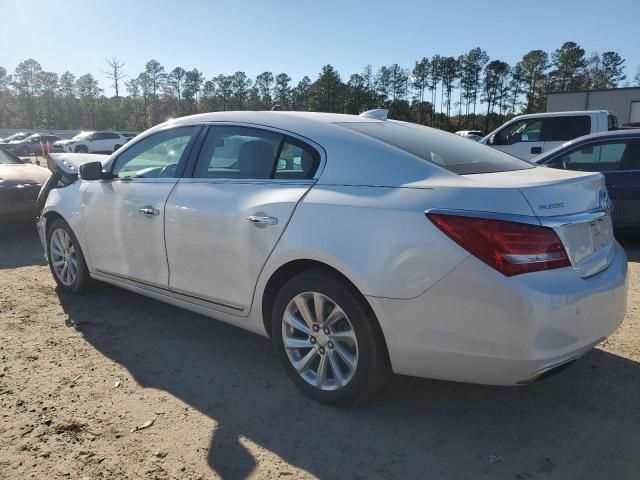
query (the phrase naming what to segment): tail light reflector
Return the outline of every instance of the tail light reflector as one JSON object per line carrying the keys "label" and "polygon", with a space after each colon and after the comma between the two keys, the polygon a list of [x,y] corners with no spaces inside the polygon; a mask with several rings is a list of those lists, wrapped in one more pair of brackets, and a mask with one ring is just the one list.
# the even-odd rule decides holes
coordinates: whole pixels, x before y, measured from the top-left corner
{"label": "tail light reflector", "polygon": [[507,276],[571,266],[571,264],[565,249],[555,231],[547,227],[516,222],[446,214],[426,213],[428,219],[453,240],[472,254],[490,266]]}

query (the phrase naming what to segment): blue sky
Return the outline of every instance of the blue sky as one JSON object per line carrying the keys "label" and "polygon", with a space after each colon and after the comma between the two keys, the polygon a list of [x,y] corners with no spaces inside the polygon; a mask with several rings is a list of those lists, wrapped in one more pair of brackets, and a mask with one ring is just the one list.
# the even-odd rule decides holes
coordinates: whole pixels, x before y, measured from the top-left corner
{"label": "blue sky", "polygon": [[627,79],[632,79],[640,63],[640,42],[637,35],[640,18],[640,0],[527,1],[408,1],[262,0],[228,1],[183,0],[177,1],[155,0],[0,0],[0,65],[12,72],[20,61],[30,57],[39,61],[44,69],[61,73],[68,69],[76,75],[91,73],[98,77],[107,94],[111,93],[110,83],[99,71],[106,69],[104,57],[116,56],[126,63],[125,73],[135,76],[142,71],[147,60],[155,58],[169,70],[178,65],[203,71],[206,77],[243,70],[252,78],[263,71],[286,72],[296,81],[306,74],[314,80],[323,65],[330,63],[346,78],[369,63],[376,67],[397,63],[410,68],[419,57],[437,54],[456,56],[476,46],[484,48],[491,58],[498,58],[513,64],[532,48],[552,51],[568,40],[576,41],[588,52],[614,50],[627,59]]}

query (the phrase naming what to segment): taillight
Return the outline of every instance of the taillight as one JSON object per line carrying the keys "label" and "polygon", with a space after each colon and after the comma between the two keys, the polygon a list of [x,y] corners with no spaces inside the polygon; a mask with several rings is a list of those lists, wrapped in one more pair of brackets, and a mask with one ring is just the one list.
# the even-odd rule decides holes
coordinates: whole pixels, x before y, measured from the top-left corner
{"label": "taillight", "polygon": [[524,273],[570,266],[570,261],[562,243],[553,229],[546,227],[516,222],[445,214],[427,213],[427,217],[441,230],[462,247],[481,260],[505,275],[510,276]]}

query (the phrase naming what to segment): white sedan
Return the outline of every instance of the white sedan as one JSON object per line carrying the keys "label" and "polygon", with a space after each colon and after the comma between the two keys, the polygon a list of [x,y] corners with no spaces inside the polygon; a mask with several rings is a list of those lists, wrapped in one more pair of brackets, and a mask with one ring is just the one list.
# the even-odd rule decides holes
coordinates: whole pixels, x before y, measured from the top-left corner
{"label": "white sedan", "polygon": [[465,382],[506,385],[526,384],[559,371],[607,337],[620,325],[625,311],[627,264],[625,254],[613,237],[609,203],[602,175],[537,167],[490,148],[438,130],[387,119],[382,110],[359,115],[277,112],[215,112],[177,119],[152,128],[100,163],[98,155],[52,154],[50,166],[54,173],[41,192],[39,232],[54,278],[62,291],[81,292],[92,279],[110,283],[270,337],[285,371],[297,386],[317,400],[332,403],[352,401],[376,390],[390,372]]}

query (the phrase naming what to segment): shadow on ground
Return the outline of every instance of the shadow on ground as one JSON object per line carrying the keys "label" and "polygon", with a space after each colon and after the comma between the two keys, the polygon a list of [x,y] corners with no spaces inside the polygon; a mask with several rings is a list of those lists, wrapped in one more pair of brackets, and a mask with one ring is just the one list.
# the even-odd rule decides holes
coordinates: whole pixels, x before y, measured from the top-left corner
{"label": "shadow on ground", "polygon": [[31,226],[23,227],[18,229],[4,230],[0,230],[0,269],[8,269],[22,267],[32,265],[45,265],[45,261],[43,255],[43,251],[36,228],[35,223]]}
{"label": "shadow on ground", "polygon": [[280,456],[287,462],[322,478],[556,478],[563,479],[640,478],[640,364],[596,349],[560,375],[527,387],[491,387],[397,377],[376,397],[344,410],[320,405],[299,394],[278,366],[268,340],[218,322],[107,285],[83,297],[59,296],[65,310],[91,344],[103,354],[127,368],[140,384],[169,392],[217,422],[208,456],[209,466],[225,479],[247,478],[257,462],[240,441],[243,437]]}
{"label": "shadow on ground", "polygon": [[[208,455],[209,466],[225,479],[245,478],[256,466],[256,461],[242,443],[243,437],[280,456],[284,461],[322,478],[479,478],[640,479],[640,363],[596,349],[560,375],[527,387],[502,388],[395,377],[383,391],[367,401],[345,410],[318,405],[300,394],[287,379],[277,363],[268,340],[218,322],[108,285],[101,285],[83,297],[60,294],[61,305],[89,343],[106,356],[127,368],[142,386],[161,389],[177,397],[217,422]],[[41,249],[34,229],[0,234],[0,269],[43,264]],[[640,241],[622,239],[631,262],[640,262]]]}

